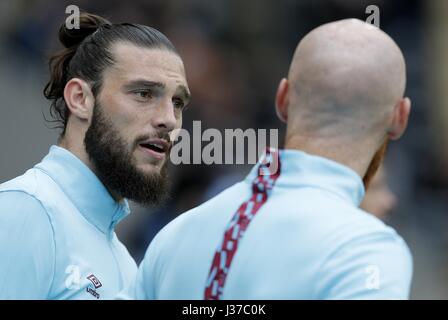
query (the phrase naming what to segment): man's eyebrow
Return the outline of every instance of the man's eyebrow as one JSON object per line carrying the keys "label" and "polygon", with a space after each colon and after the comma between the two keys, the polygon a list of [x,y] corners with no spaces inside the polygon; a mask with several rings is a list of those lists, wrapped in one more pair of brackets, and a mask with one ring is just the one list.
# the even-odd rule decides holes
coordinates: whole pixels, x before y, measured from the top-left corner
{"label": "man's eyebrow", "polygon": [[[165,84],[160,82],[155,81],[151,81],[143,79],[136,79],[138,80],[133,80],[124,85],[125,90],[132,90],[138,88],[150,88],[165,89]],[[191,95],[189,91],[186,86],[182,85],[179,85],[176,90],[180,92],[180,96],[187,102],[189,102],[191,98]]]}
{"label": "man's eyebrow", "polygon": [[141,79],[136,79],[138,80],[133,80],[126,84],[125,84],[124,88],[127,90],[129,90],[137,88],[153,88],[164,89],[166,85],[160,82],[152,81]]}

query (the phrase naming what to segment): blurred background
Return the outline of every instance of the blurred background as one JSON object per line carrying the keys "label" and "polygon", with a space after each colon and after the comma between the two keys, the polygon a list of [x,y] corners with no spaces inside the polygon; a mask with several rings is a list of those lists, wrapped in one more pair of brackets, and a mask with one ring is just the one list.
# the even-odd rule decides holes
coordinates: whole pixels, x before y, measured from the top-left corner
{"label": "blurred background", "polygon": [[[299,40],[312,29],[326,22],[352,17],[364,20],[370,15],[364,11],[371,3],[380,7],[380,27],[395,39],[405,55],[408,75],[407,94],[414,102],[408,130],[402,141],[391,143],[385,164],[362,205],[398,231],[409,245],[414,257],[414,276],[411,297],[415,299],[448,299],[448,110],[445,100],[448,84],[448,0],[361,1],[349,0],[242,0],[166,0],[112,1],[0,0],[0,183],[20,175],[46,155],[51,144],[55,145],[59,132],[43,119],[49,118],[49,104],[43,97],[42,90],[48,78],[47,57],[61,47],[57,39],[57,30],[67,16],[65,9],[67,5],[74,4],[85,10],[104,16],[115,23],[130,22],[145,24],[157,28],[170,38],[183,58],[192,95],[191,105],[184,115],[184,128],[191,130],[193,120],[202,120],[202,130],[209,128],[225,129],[278,128],[281,136],[285,129],[275,116],[274,95],[281,77],[286,76],[293,52]],[[133,214],[118,226],[119,236],[139,263],[149,243],[158,230],[179,214],[203,202],[245,176],[251,165],[180,165],[171,167],[172,197],[164,206],[156,209],[145,209],[133,204]]]}

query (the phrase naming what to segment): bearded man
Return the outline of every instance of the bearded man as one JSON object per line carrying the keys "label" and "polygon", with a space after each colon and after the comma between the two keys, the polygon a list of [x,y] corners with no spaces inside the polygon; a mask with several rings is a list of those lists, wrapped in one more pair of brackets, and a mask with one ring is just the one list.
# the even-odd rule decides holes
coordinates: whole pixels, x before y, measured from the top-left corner
{"label": "bearded man", "polygon": [[0,299],[111,299],[133,279],[137,269],[136,264],[113,230],[117,223],[129,214],[128,198],[144,205],[157,205],[167,193],[166,165],[172,142],[170,134],[181,127],[183,110],[190,96],[182,60],[169,40],[162,33],[150,27],[131,23],[114,24],[94,14],[81,13],[79,29],[68,29],[63,23],[59,32],[59,39],[66,48],[50,60],[50,79],[44,91],[46,97],[51,100],[51,110],[63,129],[57,145],[52,146],[47,156],[25,174],[0,185]]}

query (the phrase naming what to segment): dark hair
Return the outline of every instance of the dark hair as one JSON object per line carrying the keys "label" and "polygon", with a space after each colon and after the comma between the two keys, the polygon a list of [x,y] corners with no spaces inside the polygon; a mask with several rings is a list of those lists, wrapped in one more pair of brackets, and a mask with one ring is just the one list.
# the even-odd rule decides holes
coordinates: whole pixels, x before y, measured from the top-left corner
{"label": "dark hair", "polygon": [[55,128],[62,128],[61,137],[65,134],[66,126],[70,112],[66,105],[64,98],[64,88],[68,81],[75,77],[81,78],[89,83],[95,96],[100,90],[102,83],[102,75],[105,68],[112,65],[114,61],[111,51],[112,44],[118,41],[126,41],[141,47],[166,49],[177,54],[176,49],[167,37],[157,30],[147,26],[129,23],[113,24],[107,20],[97,15],[81,11],[79,29],[67,29],[65,21],[59,29],[59,39],[65,48],[51,57],[49,61],[50,79],[44,89],[44,96],[51,101],[50,114],[58,124]]}

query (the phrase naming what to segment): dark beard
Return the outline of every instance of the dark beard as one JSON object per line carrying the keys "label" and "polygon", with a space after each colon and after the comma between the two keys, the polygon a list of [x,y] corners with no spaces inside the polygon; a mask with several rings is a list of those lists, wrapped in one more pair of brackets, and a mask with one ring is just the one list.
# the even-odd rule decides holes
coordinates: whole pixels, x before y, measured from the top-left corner
{"label": "dark beard", "polygon": [[167,160],[158,173],[146,174],[136,167],[132,156],[132,152],[138,146],[137,142],[129,147],[110,121],[103,113],[100,103],[95,103],[91,124],[85,135],[84,142],[87,153],[96,171],[98,177],[110,192],[114,193],[122,197],[127,198],[145,206],[153,206],[161,203],[168,197],[169,181],[167,173]]}
{"label": "dark beard", "polygon": [[390,140],[386,139],[376,152],[370,163],[368,168],[363,178],[363,181],[365,189],[367,190],[372,179],[373,178],[384,159],[389,141]]}

